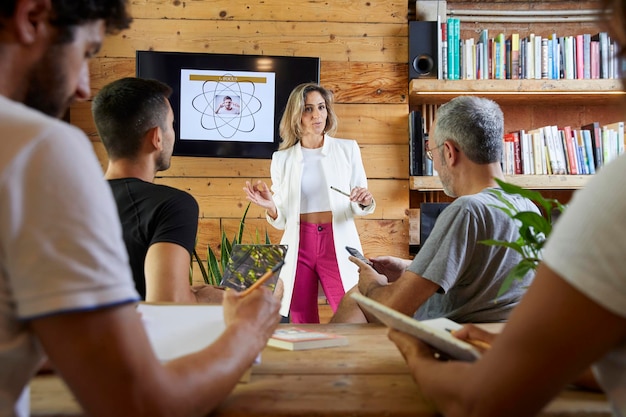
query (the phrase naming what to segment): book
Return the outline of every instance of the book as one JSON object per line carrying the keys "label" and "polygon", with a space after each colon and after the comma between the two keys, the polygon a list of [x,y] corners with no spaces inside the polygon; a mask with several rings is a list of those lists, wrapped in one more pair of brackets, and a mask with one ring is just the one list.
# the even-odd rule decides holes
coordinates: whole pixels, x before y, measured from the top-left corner
{"label": "book", "polygon": [[609,78],[609,47],[608,32],[599,32],[591,37],[591,41],[596,41],[599,45],[599,78],[604,79]]}
{"label": "book", "polygon": [[560,174],[562,175],[567,174],[567,158],[565,148],[562,140],[560,134],[558,127],[554,125],[549,126],[551,133],[551,138],[553,145],[555,149],[557,162],[557,170],[556,174]]}
{"label": "book", "polygon": [[564,126],[562,130],[563,134],[563,140],[565,147],[567,156],[568,164],[568,173],[574,175],[578,174],[579,172],[578,168],[579,164],[577,160],[577,156],[576,145],[574,139],[572,135],[572,129],[570,125]]}
{"label": "book", "polygon": [[520,65],[520,42],[518,33],[512,33],[510,37],[511,45],[511,65],[510,69],[511,79],[519,79]]}
{"label": "book", "polygon": [[549,70],[548,72],[549,65],[548,56],[549,58],[548,45],[548,38],[544,37],[541,40],[541,60],[540,73],[542,79],[549,79]]}
{"label": "book", "polygon": [[[448,20],[449,25],[451,19],[452,23],[452,37],[448,37],[449,46],[448,49],[448,53],[450,56],[450,42],[452,45],[452,69],[449,73],[450,79],[455,80],[460,80],[460,53],[461,55],[460,46],[460,20],[457,18],[452,18]],[[450,58],[449,60],[449,68],[450,66]]]}
{"label": "book", "polygon": [[545,150],[545,142],[544,138],[543,133],[540,129],[532,129],[527,132],[531,135],[531,141],[532,145],[533,153],[534,168],[533,169],[534,175],[543,175],[547,174],[547,168]]}
{"label": "book", "polygon": [[591,40],[590,43],[590,79],[600,79],[600,50],[599,41]]}
{"label": "book", "polygon": [[549,36],[551,51],[551,70],[550,79],[560,79],[560,50],[559,46],[558,37],[556,33],[554,33]]}
{"label": "book", "polygon": [[407,333],[417,338],[425,343],[455,359],[467,361],[473,361],[480,358],[481,354],[475,347],[468,343],[453,336],[450,332],[458,329],[462,326],[453,321],[446,318],[442,318],[420,321],[408,316],[363,295],[359,293],[352,293],[351,296],[362,308],[373,315],[388,327]]}
{"label": "book", "polygon": [[584,36],[581,34],[574,37],[575,41],[575,79],[584,79]]}
{"label": "book", "polygon": [[[244,290],[253,284],[259,278],[284,260],[287,250],[287,245],[269,244],[235,244],[232,248],[231,255],[225,268],[221,283],[221,285],[240,291]],[[272,277],[264,284],[274,290],[281,268],[278,268]]]}
{"label": "book", "polygon": [[596,174],[595,166],[595,162],[593,154],[593,145],[591,137],[590,131],[581,129],[580,132],[582,136],[585,149],[585,154],[587,157],[587,165],[589,174]]}
{"label": "book", "polygon": [[481,70],[481,79],[490,79],[490,55],[488,29],[483,29],[479,36],[479,44],[482,45],[481,61],[479,63]]}
{"label": "book", "polygon": [[441,27],[442,22],[441,20],[441,16],[437,15],[436,27],[437,43],[437,49],[436,53],[437,57],[437,79],[443,79],[443,70],[442,66],[443,52],[442,50],[443,46],[443,41],[446,37],[442,34]]}
{"label": "book", "polygon": [[624,122],[622,121],[617,122],[609,123],[605,125],[608,129],[613,129],[616,133],[616,155],[618,156],[624,153],[624,139],[625,135]]}
{"label": "book", "polygon": [[276,329],[268,341],[267,345],[273,347],[289,350],[302,350],[323,348],[343,346],[348,345],[348,340],[346,336],[341,335],[310,330],[302,327],[286,327]]}
{"label": "book", "polygon": [[583,34],[583,79],[591,79],[591,51],[590,47],[591,39],[591,34]]}
{"label": "book", "polygon": [[502,168],[505,175],[511,175],[515,174],[515,159],[514,142],[515,138],[513,134],[509,133],[505,133],[503,138],[504,140],[503,153]]}
{"label": "book", "polygon": [[522,174],[522,167],[521,162],[522,158],[521,153],[520,138],[518,130],[514,132],[505,133],[504,137],[505,147],[504,152],[505,169],[505,174]]}
{"label": "book", "polygon": [[521,152],[522,168],[522,174],[527,175],[534,175],[534,156],[532,146],[532,140],[530,136],[526,131],[522,129],[519,132]]}
{"label": "book", "polygon": [[447,22],[441,22],[440,26],[441,46],[441,59],[440,64],[442,72],[442,79],[448,79],[448,41]]}
{"label": "book", "polygon": [[542,77],[542,36],[538,35],[535,35],[534,42],[534,62],[535,66],[534,71],[534,79],[541,79]]}
{"label": "book", "polygon": [[594,161],[596,170],[602,167],[603,163],[602,138],[601,127],[599,122],[593,122],[588,124],[581,126],[581,129],[588,130],[590,131],[592,140]]}
{"label": "book", "polygon": [[457,62],[458,62],[458,39],[455,34],[456,26],[455,18],[448,18],[446,23],[446,27],[447,51],[447,62],[448,70],[447,68],[448,79],[453,80],[457,80],[457,71],[455,67],[455,53]]}
{"label": "book", "polygon": [[551,175],[552,174],[556,175],[559,174],[559,169],[557,153],[555,143],[552,136],[552,131],[550,126],[546,126],[539,128],[543,134],[546,152],[546,157],[548,162],[547,167],[547,174]]}
{"label": "book", "polygon": [[578,152],[580,165],[579,174],[586,175],[590,175],[589,168],[589,162],[584,141],[584,138],[581,130],[574,129],[573,134],[577,148]]}

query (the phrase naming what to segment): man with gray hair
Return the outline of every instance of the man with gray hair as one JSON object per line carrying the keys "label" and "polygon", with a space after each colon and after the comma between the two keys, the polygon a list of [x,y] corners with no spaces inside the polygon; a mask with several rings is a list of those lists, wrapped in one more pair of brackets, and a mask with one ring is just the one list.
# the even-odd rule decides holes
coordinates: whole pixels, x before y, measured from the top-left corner
{"label": "man with gray hair", "polygon": [[[495,207],[503,204],[488,190],[499,187],[494,179],[504,179],[500,163],[503,146],[503,114],[498,105],[491,100],[470,96],[460,96],[441,106],[437,113],[426,154],[432,160],[447,195],[457,198],[439,216],[430,236],[412,261],[386,256],[372,258],[373,268],[355,258],[350,259],[360,267],[359,283],[349,293],[358,291],[401,312],[421,320],[442,317],[446,317],[459,322],[503,322],[518,303],[534,275],[531,271],[521,282],[516,281],[507,292],[497,298],[501,284],[511,270],[522,259],[518,253],[503,247],[486,245],[479,242],[488,239],[515,241],[519,237],[518,226],[501,210]],[[374,319],[363,312],[350,296],[344,297],[332,322],[361,322]],[[538,211],[537,207],[529,200],[522,197],[504,194],[510,203],[521,211]]]}

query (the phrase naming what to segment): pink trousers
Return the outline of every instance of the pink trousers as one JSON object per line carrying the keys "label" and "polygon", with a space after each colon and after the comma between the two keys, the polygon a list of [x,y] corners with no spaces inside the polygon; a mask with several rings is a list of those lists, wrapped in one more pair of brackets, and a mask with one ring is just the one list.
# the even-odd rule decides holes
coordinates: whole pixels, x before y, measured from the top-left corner
{"label": "pink trousers", "polygon": [[317,224],[301,222],[300,227],[300,241],[294,287],[290,310],[291,323],[319,323],[318,298],[318,282],[320,283],[333,311],[336,311],[340,301],[345,293],[341,279],[335,251],[332,224]]}

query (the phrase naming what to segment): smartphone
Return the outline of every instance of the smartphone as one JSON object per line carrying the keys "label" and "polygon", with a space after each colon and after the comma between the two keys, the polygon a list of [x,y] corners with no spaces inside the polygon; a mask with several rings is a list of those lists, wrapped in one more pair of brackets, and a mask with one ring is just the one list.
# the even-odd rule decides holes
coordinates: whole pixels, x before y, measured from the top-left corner
{"label": "smartphone", "polygon": [[374,264],[356,249],[348,246],[346,246],[346,249],[350,255],[355,257],[371,266]]}

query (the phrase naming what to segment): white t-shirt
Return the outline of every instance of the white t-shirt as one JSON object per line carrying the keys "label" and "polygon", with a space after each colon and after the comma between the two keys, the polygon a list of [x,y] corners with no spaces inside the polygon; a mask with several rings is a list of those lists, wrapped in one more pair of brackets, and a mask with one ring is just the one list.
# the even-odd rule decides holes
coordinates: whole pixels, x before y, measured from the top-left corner
{"label": "white t-shirt", "polygon": [[309,213],[329,211],[331,210],[329,195],[322,165],[322,160],[323,156],[321,147],[316,149],[310,149],[302,147],[302,151],[303,159],[302,164],[300,212],[304,214]]}
{"label": "white t-shirt", "polygon": [[139,300],[132,279],[117,212],[110,188],[106,182],[88,139],[76,128],[0,96],[0,371],[0,416],[16,415],[16,401],[43,358],[42,348],[28,326],[28,319],[59,313],[92,309]]}
{"label": "white t-shirt", "polygon": [[[546,264],[564,279],[599,305],[626,319],[626,188],[623,184],[626,173],[626,154],[603,167],[583,190],[576,193],[570,205],[559,219],[546,247],[544,258]],[[593,366],[595,374],[611,401],[616,416],[626,416],[626,342],[608,353]]]}

